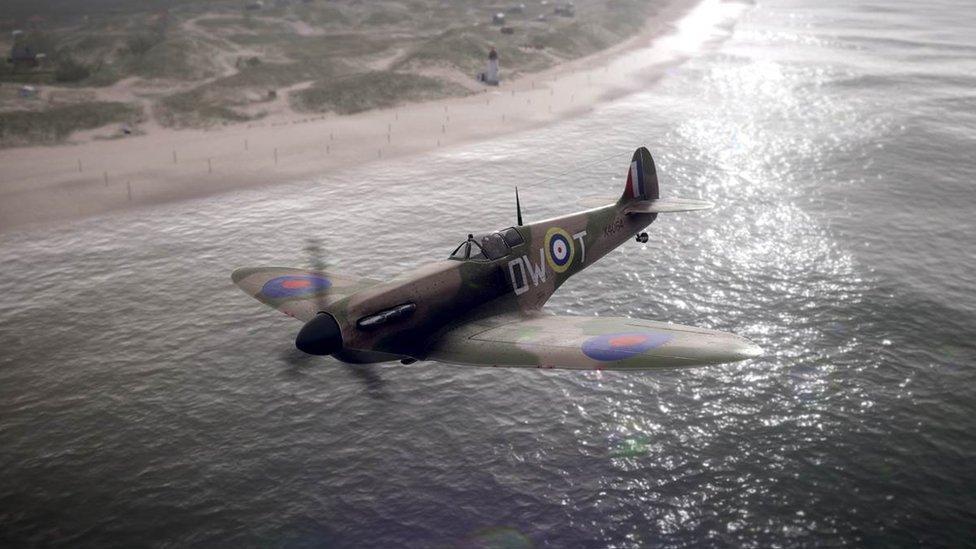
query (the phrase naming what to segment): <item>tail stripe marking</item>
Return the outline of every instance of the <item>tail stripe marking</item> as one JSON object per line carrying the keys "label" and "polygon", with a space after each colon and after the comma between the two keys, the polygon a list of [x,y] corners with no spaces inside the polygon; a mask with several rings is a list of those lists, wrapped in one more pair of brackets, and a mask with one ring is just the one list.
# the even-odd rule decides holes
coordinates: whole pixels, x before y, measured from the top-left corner
{"label": "tail stripe marking", "polygon": [[628,179],[628,185],[631,190],[632,198],[641,199],[645,196],[641,167],[639,157],[631,163],[629,176]]}
{"label": "tail stripe marking", "polygon": [[635,197],[636,191],[634,187],[633,166],[633,161],[629,170],[628,169],[625,191],[625,196]]}

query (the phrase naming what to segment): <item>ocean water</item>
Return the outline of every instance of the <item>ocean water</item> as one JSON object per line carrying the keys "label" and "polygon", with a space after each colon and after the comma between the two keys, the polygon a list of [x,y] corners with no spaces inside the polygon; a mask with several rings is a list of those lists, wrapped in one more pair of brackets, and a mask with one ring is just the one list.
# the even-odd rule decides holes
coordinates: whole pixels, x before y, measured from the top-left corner
{"label": "ocean water", "polygon": [[[960,1],[784,0],[758,2],[709,23],[708,40],[689,46],[687,59],[644,88],[582,117],[543,129],[304,181],[1,234],[0,251],[0,545],[87,546],[460,547],[966,546],[976,531],[976,371],[974,272],[976,268],[976,3]],[[251,300],[229,282],[231,269],[250,265],[309,265],[309,244],[319,245],[333,270],[383,277],[447,255],[465,234],[513,224],[512,188],[518,184],[528,220],[573,211],[578,197],[619,192],[630,153],[642,143],[656,156],[663,194],[713,199],[718,206],[710,212],[662,215],[650,229],[651,243],[626,245],[566,284],[548,304],[558,314],[629,315],[733,331],[758,342],[767,352],[761,359],[695,370],[631,373],[483,369],[430,363],[354,366],[300,356],[291,346],[300,324]]]}

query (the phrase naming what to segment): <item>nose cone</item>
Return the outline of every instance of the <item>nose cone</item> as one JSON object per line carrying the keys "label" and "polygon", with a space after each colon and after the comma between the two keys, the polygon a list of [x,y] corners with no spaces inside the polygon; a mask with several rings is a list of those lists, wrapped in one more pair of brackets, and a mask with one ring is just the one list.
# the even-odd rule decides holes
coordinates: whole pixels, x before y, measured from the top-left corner
{"label": "nose cone", "polygon": [[313,355],[329,355],[341,351],[343,344],[340,328],[334,317],[326,313],[321,313],[305,324],[296,338],[296,347],[303,352]]}

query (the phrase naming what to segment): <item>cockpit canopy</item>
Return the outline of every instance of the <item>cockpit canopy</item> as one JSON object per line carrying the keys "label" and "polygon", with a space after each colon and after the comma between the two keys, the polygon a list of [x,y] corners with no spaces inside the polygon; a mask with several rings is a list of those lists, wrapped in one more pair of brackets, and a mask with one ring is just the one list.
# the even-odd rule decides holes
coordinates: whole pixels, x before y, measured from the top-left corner
{"label": "cockpit canopy", "polygon": [[512,247],[524,243],[523,237],[513,226],[504,230],[477,236],[471,235],[455,249],[449,259],[467,261],[491,261],[503,258],[510,253]]}

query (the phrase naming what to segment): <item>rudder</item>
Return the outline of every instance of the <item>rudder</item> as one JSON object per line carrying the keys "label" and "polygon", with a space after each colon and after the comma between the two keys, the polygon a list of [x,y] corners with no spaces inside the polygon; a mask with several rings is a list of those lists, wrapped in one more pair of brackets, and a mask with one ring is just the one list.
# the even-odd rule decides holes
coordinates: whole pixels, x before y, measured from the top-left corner
{"label": "rudder", "polygon": [[659,198],[659,190],[655,164],[653,159],[647,148],[642,146],[635,150],[628,172],[626,185],[621,202],[655,200]]}

